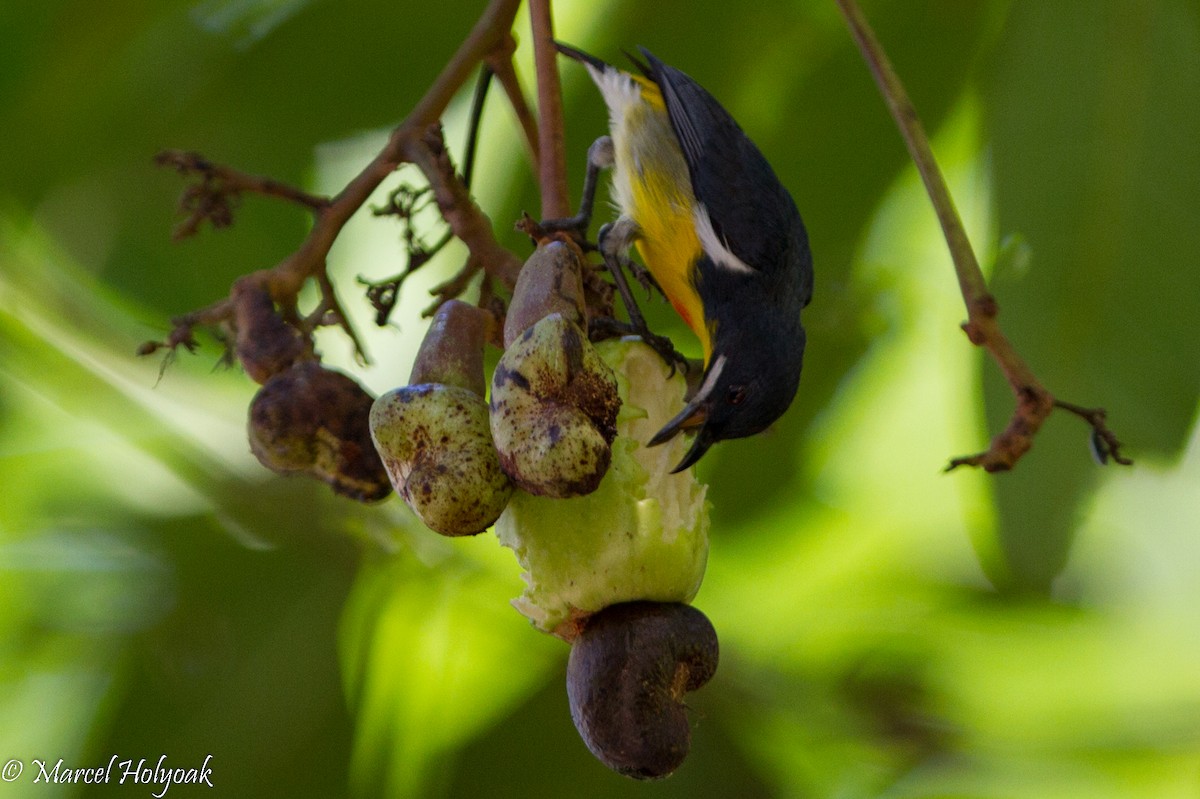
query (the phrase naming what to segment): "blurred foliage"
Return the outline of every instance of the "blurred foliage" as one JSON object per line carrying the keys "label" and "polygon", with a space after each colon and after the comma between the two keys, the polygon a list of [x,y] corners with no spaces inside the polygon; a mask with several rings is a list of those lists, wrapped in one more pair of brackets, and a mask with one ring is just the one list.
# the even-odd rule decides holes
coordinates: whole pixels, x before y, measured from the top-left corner
{"label": "blurred foliage", "polygon": [[[0,3],[0,481],[0,757],[103,764],[114,753],[196,766],[211,752],[214,784],[235,796],[442,796],[1195,797],[1200,791],[1200,439],[1195,425],[1200,379],[1200,329],[1194,322],[1200,243],[1200,6],[1191,0],[1101,0],[1086,4],[1014,0],[863,0],[922,115],[1000,302],[1005,329],[1053,392],[1079,404],[1103,404],[1138,465],[1131,471],[1092,465],[1080,421],[1056,414],[1013,474],[938,473],[949,457],[980,449],[1012,409],[1008,389],[956,328],[964,315],[936,222],[863,63],[829,1],[558,3],[559,37],[610,59],[640,43],[710,87],[759,143],[793,192],[810,228],[818,269],[802,392],[786,418],[764,436],[718,446],[701,465],[716,507],[709,575],[697,599],[722,636],[722,668],[694,699],[694,752],[674,778],[646,786],[607,773],[572,730],[562,683],[566,646],[534,631],[506,604],[521,588],[515,560],[490,537],[448,542],[420,529],[397,501],[363,509],[305,482],[266,475],[246,450],[243,415],[254,386],[240,373],[213,369],[221,350],[214,341],[167,369],[131,354],[176,314],[217,299],[239,273],[275,263],[303,236],[304,215],[264,200],[246,200],[234,228],[174,246],[167,239],[179,180],[149,164],[158,148],[187,147],[239,167],[333,193],[367,160],[463,39],[482,3],[398,4],[381,0],[174,0]],[[398,230],[364,212],[349,224],[331,262],[375,362],[363,367],[336,333],[321,338],[326,357],[381,392],[407,376],[428,288],[460,265],[455,247],[407,284],[394,327],[373,330],[353,277],[399,271]],[[475,192],[506,243],[525,246],[508,223],[538,203],[510,113],[497,93],[486,112]],[[582,70],[564,64],[573,187],[579,187],[587,144],[604,130],[604,110]],[[30,771],[3,796],[127,794],[131,786],[33,785]],[[687,343],[683,327],[658,303],[651,320]],[[463,103],[446,116],[450,143],[463,140]],[[527,45],[519,62],[530,86]]]}
{"label": "blurred foliage", "polygon": [[[1126,437],[1148,455],[1176,456],[1187,436],[1200,390],[1200,359],[1192,356],[1200,342],[1191,311],[1170,297],[1200,296],[1200,271],[1194,268],[1200,233],[1195,216],[1200,163],[1186,155],[1200,126],[1200,31],[1195,3],[1171,2],[1140,4],[1106,0],[1095,4],[1023,4],[1015,7],[983,82],[1000,231],[1024,234],[1034,263],[1025,274],[998,273],[994,288],[1005,300],[1004,315],[1022,322],[1011,326],[1015,344],[1047,373],[1061,397],[1086,397],[1105,404]],[[998,484],[1002,540],[1009,562],[1004,580],[1044,589],[1065,564],[1079,505],[1095,481],[1075,431],[1056,419],[1044,435],[1045,456]],[[993,425],[1009,406],[1006,389],[989,380],[987,397]],[[1153,351],[1168,360],[1155,367]],[[1030,192],[1035,180],[1048,190]]]}

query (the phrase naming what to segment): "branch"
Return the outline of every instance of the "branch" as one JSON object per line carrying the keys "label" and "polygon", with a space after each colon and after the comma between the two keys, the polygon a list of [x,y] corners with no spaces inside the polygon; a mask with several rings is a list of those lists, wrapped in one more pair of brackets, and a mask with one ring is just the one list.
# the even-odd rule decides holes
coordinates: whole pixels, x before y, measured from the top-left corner
{"label": "branch", "polygon": [[[898,126],[936,212],[949,248],[969,319],[962,326],[971,342],[985,349],[1000,368],[1015,394],[1017,405],[1006,429],[993,439],[988,450],[977,455],[950,460],[947,471],[963,465],[979,466],[990,472],[1010,470],[1029,449],[1040,427],[1055,407],[1078,408],[1057,400],[1043,385],[1004,335],[997,320],[999,306],[990,292],[918,115],[900,80],[855,0],[835,0]],[[1119,443],[1103,423],[1104,413],[1102,409],[1077,413],[1093,427],[1093,449],[1098,438],[1111,448],[1106,453],[1119,463],[1127,465],[1132,462],[1118,454]]]}
{"label": "branch", "polygon": [[506,57],[490,59],[488,63],[505,92],[521,127],[526,144],[534,164],[539,166],[541,161],[539,141],[538,122],[526,99],[513,64],[511,52]]}
{"label": "branch", "polygon": [[198,176],[200,181],[187,187],[180,198],[179,211],[187,215],[173,230],[172,238],[177,241],[195,234],[206,219],[216,228],[226,227],[232,224],[233,218],[232,212],[243,193],[253,193],[285,200],[318,213],[330,204],[329,198],[310,194],[299,189],[268,177],[253,175],[211,162],[196,152],[177,150],[163,150],[155,156],[154,161],[159,166],[172,167],[183,176]]}
{"label": "branch", "polygon": [[[427,205],[426,197],[433,192],[429,185],[416,189],[405,182],[392,191],[385,206],[371,209],[375,216],[395,216],[402,222],[406,261],[403,270],[398,274],[385,280],[373,282],[361,276],[357,278],[359,284],[366,286],[366,297],[376,312],[375,324],[382,326],[387,324],[399,298],[399,293],[405,280],[433,259],[453,238],[453,231],[446,231],[442,237],[432,245],[427,245],[417,234],[413,219],[416,213]],[[470,164],[463,169],[463,184],[469,186],[470,180]],[[468,144],[468,155],[473,151]]]}
{"label": "branch", "polygon": [[468,190],[458,178],[443,141],[441,125],[430,125],[422,139],[411,141],[405,157],[420,168],[429,182],[441,214],[455,236],[467,244],[471,258],[488,273],[498,278],[511,288],[522,265],[521,259],[501,245],[495,238],[490,220],[472,200]]}
{"label": "branch", "polygon": [[565,165],[565,142],[561,88],[556,60],[557,52],[554,42],[550,0],[530,0],[530,8],[538,93],[540,157],[538,170],[542,207],[542,219],[564,218],[570,215]]}
{"label": "branch", "polygon": [[320,268],[336,237],[346,222],[367,200],[373,191],[401,164],[412,160],[411,151],[430,126],[436,123],[455,94],[470,77],[475,67],[497,48],[502,50],[509,39],[513,20],[520,0],[492,0],[466,39],[431,87],[404,121],[394,129],[382,151],[333,200],[298,251],[275,268],[294,275],[300,282]]}
{"label": "branch", "polygon": [[466,263],[459,272],[431,289],[430,293],[435,299],[427,308],[422,311],[422,316],[426,318],[433,317],[443,303],[461,296],[474,278],[481,270],[477,259],[469,257]]}
{"label": "branch", "polygon": [[[497,52],[511,52],[511,28],[520,0],[491,0],[469,35],[409,115],[391,134],[382,151],[332,199],[318,198],[264,178],[259,178],[211,164],[196,154],[165,153],[159,162],[198,170],[228,182],[233,188],[283,197],[311,208],[315,215],[314,224],[298,249],[270,268],[249,274],[239,280],[260,286],[281,306],[294,306],[296,296],[310,277],[316,280],[322,292],[321,308],[313,324],[337,323],[347,331],[360,358],[365,359],[359,340],[342,313],[326,270],[327,256],[346,222],[360,209],[377,187],[403,163],[417,162],[430,180],[443,215],[468,246],[482,268],[511,286],[516,283],[512,264],[517,258],[497,244],[485,215],[472,200],[456,174],[444,170],[426,138],[458,90],[468,80],[477,65]],[[166,342],[146,344],[140,351],[147,352],[166,346],[174,347],[193,341],[191,332],[194,325],[219,323],[231,319],[231,303],[222,301],[202,311],[175,319],[175,329]],[[228,203],[216,202],[204,217],[228,222]],[[189,219],[182,225],[184,235],[194,231],[200,222]],[[231,190],[214,196],[229,197]]]}
{"label": "branch", "polygon": [[[402,184],[390,193],[386,206],[371,209],[376,216],[395,216],[402,222],[406,264],[399,274],[381,281],[371,282],[360,276],[357,281],[366,287],[366,297],[376,312],[375,323],[380,326],[387,324],[399,298],[399,293],[405,280],[431,261],[454,237],[454,230],[449,230],[433,245],[428,245],[417,235],[414,216],[431,202],[432,184],[417,189],[407,184]],[[491,52],[479,72],[472,100],[460,177],[462,187],[469,191],[471,187],[483,112],[489,88],[498,71],[505,75],[504,82],[534,155],[532,160],[536,163],[536,126],[516,79],[512,58],[517,43],[510,34],[501,46]],[[477,258],[468,258],[467,264],[457,277],[434,288],[431,292],[436,298],[435,303],[424,315],[431,316],[443,302],[459,297],[467,289],[471,278],[481,270]],[[454,181],[453,170],[438,170],[444,181]]]}
{"label": "branch", "polygon": [[1056,399],[1054,406],[1083,418],[1092,428],[1092,433],[1090,441],[1093,456],[1099,465],[1105,465],[1110,458],[1121,465],[1132,465],[1132,460],[1120,454],[1120,443],[1116,436],[1106,425],[1106,411],[1101,408],[1086,408],[1064,401]]}

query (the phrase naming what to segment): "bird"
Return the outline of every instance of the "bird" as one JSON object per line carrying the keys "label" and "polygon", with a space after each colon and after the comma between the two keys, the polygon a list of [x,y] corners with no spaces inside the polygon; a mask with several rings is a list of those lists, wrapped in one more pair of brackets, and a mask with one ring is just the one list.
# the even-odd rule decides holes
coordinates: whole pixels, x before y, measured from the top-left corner
{"label": "bird", "polygon": [[770,426],[789,408],[797,393],[807,339],[800,316],[813,295],[813,264],[807,231],[794,201],[761,152],[724,107],[692,78],[639,47],[644,62],[628,54],[640,75],[620,69],[569,45],[556,41],[558,52],[583,64],[602,95],[609,113],[609,135],[592,144],[579,220],[590,219],[598,170],[611,167],[611,196],[620,216],[600,230],[598,245],[620,289],[632,321],[648,333],[620,272],[620,265],[632,266],[627,250],[635,246],[652,278],[703,346],[703,371],[698,387],[683,409],[646,443],[659,446],[686,431],[695,437],[675,473],[691,467],[718,441],[753,436]]}

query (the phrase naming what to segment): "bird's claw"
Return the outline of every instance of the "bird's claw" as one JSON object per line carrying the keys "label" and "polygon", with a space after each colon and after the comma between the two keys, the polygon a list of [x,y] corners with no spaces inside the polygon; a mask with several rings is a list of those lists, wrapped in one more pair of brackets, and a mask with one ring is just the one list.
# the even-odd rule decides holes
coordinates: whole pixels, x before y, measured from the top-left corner
{"label": "bird's claw", "polygon": [[677,370],[681,367],[684,374],[688,372],[690,361],[675,349],[670,339],[664,336],[647,332],[639,333],[643,341],[660,356],[669,367],[668,379],[674,376]]}
{"label": "bird's claw", "polygon": [[649,298],[655,291],[665,298],[665,292],[664,292],[649,270],[643,266],[627,258],[623,263],[646,292]]}
{"label": "bird's claw", "polygon": [[638,337],[661,357],[670,370],[668,378],[672,377],[681,366],[684,374],[689,373],[690,361],[678,351],[668,337],[652,333],[648,329],[629,323],[619,321],[609,317],[599,317],[591,320],[589,329],[600,337],[607,336],[634,335]]}

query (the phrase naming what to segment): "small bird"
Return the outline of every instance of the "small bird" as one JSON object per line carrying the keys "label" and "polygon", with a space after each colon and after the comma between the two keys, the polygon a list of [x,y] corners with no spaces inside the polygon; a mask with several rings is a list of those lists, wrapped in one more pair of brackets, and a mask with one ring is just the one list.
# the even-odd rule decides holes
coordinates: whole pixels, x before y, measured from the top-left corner
{"label": "small bird", "polygon": [[760,151],[718,101],[690,77],[639,48],[647,63],[630,58],[643,74],[634,75],[560,42],[558,51],[584,64],[608,106],[611,133],[589,149],[589,168],[580,217],[590,218],[596,171],[612,166],[612,195],[621,216],[600,232],[600,249],[613,272],[632,318],[645,326],[632,304],[618,265],[633,244],[652,277],[703,345],[704,370],[699,387],[684,409],[647,442],[652,446],[664,443],[683,431],[694,432],[696,438],[675,472],[693,466],[716,441],[755,435],[785,413],[797,391],[806,339],[799,315],[811,298],[813,282],[812,260],[806,229],[793,200]]}

